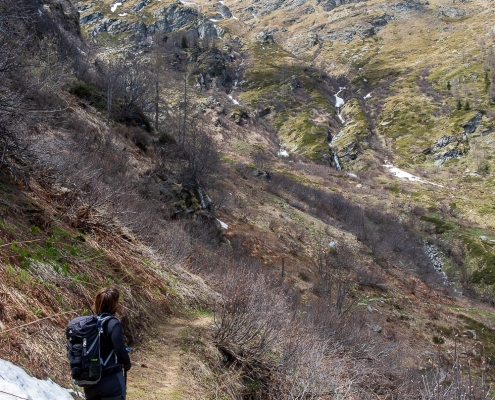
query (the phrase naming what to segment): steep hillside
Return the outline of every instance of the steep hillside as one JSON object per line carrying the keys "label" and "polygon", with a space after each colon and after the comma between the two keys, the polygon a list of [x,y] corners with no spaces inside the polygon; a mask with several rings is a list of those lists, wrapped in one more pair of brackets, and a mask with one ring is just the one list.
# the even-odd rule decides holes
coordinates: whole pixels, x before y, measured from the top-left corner
{"label": "steep hillside", "polygon": [[[348,398],[491,398],[495,352],[493,191],[492,72],[491,2],[402,1],[232,2],[105,1],[78,1],[82,37],[70,2],[46,1],[40,9],[7,1],[0,20],[11,31],[1,32],[0,73],[0,132],[2,136],[0,238],[0,327],[2,358],[68,386],[64,357],[63,327],[73,314],[90,312],[92,295],[103,285],[116,285],[123,294],[122,316],[128,342],[136,351],[128,395],[153,400],[159,392],[175,398]],[[160,372],[160,352],[154,352],[163,340],[171,366]],[[39,28],[33,37],[25,34],[34,21]]]}
{"label": "steep hillside", "polygon": [[[173,70],[180,71],[180,62],[187,62],[188,83],[194,87],[189,97],[191,111],[196,100],[207,117],[208,129],[216,133],[223,152],[236,161],[255,161],[263,151],[282,157],[300,155],[315,162],[346,171],[376,175],[375,183],[395,186],[394,193],[400,201],[425,208],[428,214],[422,217],[435,223],[436,219],[449,220],[441,235],[454,247],[463,246],[470,274],[481,268],[473,281],[489,283],[494,239],[493,179],[492,78],[493,41],[490,23],[494,9],[489,1],[452,3],[447,1],[425,2],[421,1],[305,2],[185,2],[179,3],[155,2],[89,3],[80,1],[82,31],[102,47],[105,58],[112,52],[136,52],[153,64],[156,54],[172,60]],[[441,185],[443,189],[430,192],[431,185],[417,185],[411,191],[390,173],[387,163],[392,163],[425,180]],[[173,107],[184,98],[179,81],[175,87],[163,83],[163,108]],[[246,132],[241,141],[232,142],[232,131]]]}

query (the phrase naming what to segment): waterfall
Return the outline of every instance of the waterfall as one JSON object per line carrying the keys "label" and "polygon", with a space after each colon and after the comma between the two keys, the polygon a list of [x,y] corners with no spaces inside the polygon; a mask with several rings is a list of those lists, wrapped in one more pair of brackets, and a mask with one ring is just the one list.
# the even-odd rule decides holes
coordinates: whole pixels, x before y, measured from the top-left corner
{"label": "waterfall", "polygon": [[334,158],[335,166],[338,171],[342,171],[339,161],[337,154],[337,153],[334,152],[333,154]]}
{"label": "waterfall", "polygon": [[[335,99],[335,105],[337,109],[337,116],[342,124],[345,125],[345,121],[342,117],[340,112],[341,108],[345,103],[344,99],[338,96],[342,91],[346,89],[345,87],[339,87],[339,91],[334,95]],[[342,130],[339,134],[334,137],[327,135],[327,139],[330,150],[331,156],[333,156],[333,159],[336,170],[342,171],[342,167],[341,167],[337,153],[332,149],[332,143],[336,137],[338,137],[342,132]]]}
{"label": "waterfall", "polygon": [[346,89],[345,87],[339,87],[339,91],[334,95],[336,104],[337,111],[337,115],[343,125],[345,125],[345,121],[342,117],[340,113],[340,111],[341,107],[345,104],[344,99],[338,96],[342,91]]}

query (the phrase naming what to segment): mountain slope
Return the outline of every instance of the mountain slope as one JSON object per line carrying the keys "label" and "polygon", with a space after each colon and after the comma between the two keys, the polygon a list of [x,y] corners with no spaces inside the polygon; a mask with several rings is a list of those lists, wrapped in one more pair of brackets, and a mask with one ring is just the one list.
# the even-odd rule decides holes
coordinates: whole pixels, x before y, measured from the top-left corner
{"label": "mountain slope", "polygon": [[[128,340],[137,347],[136,361],[146,364],[147,344],[174,337],[181,327],[150,329],[171,315],[214,312],[214,326],[196,329],[184,318],[183,337],[179,340],[189,381],[174,392],[178,398],[374,398],[379,397],[434,398],[440,389],[444,398],[471,390],[488,399],[484,378],[492,382],[494,361],[493,262],[491,119],[490,88],[490,36],[472,20],[489,21],[492,10],[482,2],[458,3],[405,1],[325,2],[224,2],[199,4],[128,0],[121,3],[80,1],[81,25],[90,46],[78,41],[70,57],[64,57],[67,46],[57,41],[28,53],[37,61],[56,60],[45,69],[51,91],[36,87],[20,101],[31,112],[15,116],[25,124],[7,133],[24,145],[3,150],[1,238],[3,357],[67,385],[66,371],[59,361],[63,354],[63,327],[72,313],[89,312],[92,294],[102,285],[117,285],[124,297],[122,316]],[[153,390],[135,374],[130,392],[145,396]],[[25,76],[35,82],[40,70],[18,54]],[[46,3],[40,16],[49,10],[67,7],[68,3]],[[420,177],[410,180],[385,160]],[[461,53],[462,65],[451,62],[450,50]],[[70,27],[70,19],[62,15],[52,20]],[[472,42],[485,38],[484,47],[473,51]],[[19,88],[7,80],[1,83],[15,94]],[[141,365],[130,372],[146,373]]]}

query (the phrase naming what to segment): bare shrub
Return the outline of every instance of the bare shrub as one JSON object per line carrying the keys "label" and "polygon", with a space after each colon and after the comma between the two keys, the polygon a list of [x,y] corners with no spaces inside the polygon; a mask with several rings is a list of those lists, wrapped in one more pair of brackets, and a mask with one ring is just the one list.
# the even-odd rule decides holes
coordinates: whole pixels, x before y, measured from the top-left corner
{"label": "bare shrub", "polygon": [[222,285],[222,291],[225,300],[219,307],[216,319],[218,328],[214,337],[218,347],[226,357],[228,365],[235,365],[261,385],[261,392],[274,399],[315,399],[330,391],[335,389],[335,369],[329,362],[328,345],[318,337],[312,329],[304,324],[293,311],[293,306],[286,293],[276,282],[271,280],[258,269],[246,269],[237,267],[228,272]]}
{"label": "bare shrub", "polygon": [[417,389],[420,394],[422,400],[440,400],[455,399],[478,400],[491,400],[495,399],[491,390],[491,386],[487,381],[487,359],[483,357],[481,369],[481,376],[474,376],[470,362],[464,362],[460,356],[458,345],[456,341],[454,350],[451,354],[451,359],[445,363],[444,360],[440,360],[440,355],[438,354],[435,367],[427,373],[421,376],[420,386]]}

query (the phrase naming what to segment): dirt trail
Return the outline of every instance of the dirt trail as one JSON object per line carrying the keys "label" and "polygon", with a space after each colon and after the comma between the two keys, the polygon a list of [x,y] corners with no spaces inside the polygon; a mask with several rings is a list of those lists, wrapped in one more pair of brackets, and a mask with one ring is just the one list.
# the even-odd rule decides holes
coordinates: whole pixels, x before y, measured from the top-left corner
{"label": "dirt trail", "polygon": [[184,353],[180,346],[181,333],[188,327],[195,326],[205,326],[212,321],[210,317],[198,317],[194,319],[171,318],[156,329],[156,333],[147,341],[134,350],[131,355],[133,366],[128,374],[127,383],[127,400],[179,400],[184,398],[181,393],[182,382],[181,367],[181,357]]}

